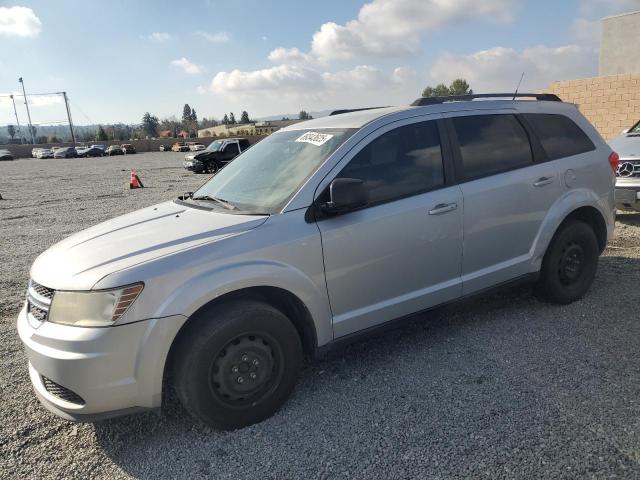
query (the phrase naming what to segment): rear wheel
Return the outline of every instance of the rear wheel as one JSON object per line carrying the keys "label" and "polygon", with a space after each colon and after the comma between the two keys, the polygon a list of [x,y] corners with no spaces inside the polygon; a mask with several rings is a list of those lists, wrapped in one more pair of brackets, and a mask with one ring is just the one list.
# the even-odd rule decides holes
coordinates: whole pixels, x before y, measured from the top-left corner
{"label": "rear wheel", "polygon": [[218,429],[231,430],[257,423],[272,415],[286,400],[295,386],[302,359],[302,346],[295,327],[284,314],[269,305],[254,301],[239,301],[220,305],[202,311],[191,327],[179,340],[173,372],[173,381],[177,394],[187,411],[197,419]]}
{"label": "rear wheel", "polygon": [[599,249],[597,238],[591,226],[581,221],[571,220],[562,226],[555,234],[544,257],[540,276],[536,289],[538,294],[545,299],[554,303],[563,304],[568,304],[583,297],[593,282],[598,265]]}

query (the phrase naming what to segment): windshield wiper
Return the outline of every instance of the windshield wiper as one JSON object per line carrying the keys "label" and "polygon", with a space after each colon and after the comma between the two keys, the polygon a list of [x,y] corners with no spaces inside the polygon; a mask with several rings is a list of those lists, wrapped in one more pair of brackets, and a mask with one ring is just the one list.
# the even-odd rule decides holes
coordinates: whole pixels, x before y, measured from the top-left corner
{"label": "windshield wiper", "polygon": [[231,210],[238,210],[238,207],[226,200],[216,197],[212,197],[208,195],[202,195],[204,196],[191,197],[193,201],[194,200],[199,200],[212,201],[217,203],[221,205],[225,208]]}

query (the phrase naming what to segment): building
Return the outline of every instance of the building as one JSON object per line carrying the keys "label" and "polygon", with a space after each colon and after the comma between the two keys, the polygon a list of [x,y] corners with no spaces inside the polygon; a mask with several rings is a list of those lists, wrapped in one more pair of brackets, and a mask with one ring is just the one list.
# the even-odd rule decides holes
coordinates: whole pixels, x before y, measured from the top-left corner
{"label": "building", "polygon": [[223,125],[223,124],[198,130],[197,135],[199,138],[212,137],[226,137],[238,135],[255,135],[255,127],[253,123],[247,124],[232,124]]}
{"label": "building", "polygon": [[606,140],[610,140],[640,120],[640,48],[640,11],[604,18],[602,22],[602,35],[598,77],[554,82],[546,91],[557,95],[564,101],[575,103]]}
{"label": "building", "polygon": [[289,120],[269,120],[257,122],[255,123],[256,135],[268,135],[280,129],[293,124],[300,122],[302,120]]}

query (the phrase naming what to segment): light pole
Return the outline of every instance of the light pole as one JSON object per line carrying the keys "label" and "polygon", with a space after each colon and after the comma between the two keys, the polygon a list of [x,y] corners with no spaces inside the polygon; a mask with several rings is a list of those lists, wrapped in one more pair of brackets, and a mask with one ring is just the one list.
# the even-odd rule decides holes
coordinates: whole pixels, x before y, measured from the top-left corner
{"label": "light pole", "polygon": [[33,144],[35,144],[35,140],[33,131],[33,127],[31,121],[27,97],[24,85],[23,79],[21,76],[19,79],[19,83],[21,83],[23,91],[24,99],[27,113],[28,117],[29,132],[31,137],[32,143]]}
{"label": "light pole", "polygon": [[16,116],[16,121],[21,140],[20,139],[21,143],[22,143],[24,139],[25,141],[23,133],[22,134],[18,116],[14,97],[11,93],[10,97],[12,101],[14,110],[15,118]]}

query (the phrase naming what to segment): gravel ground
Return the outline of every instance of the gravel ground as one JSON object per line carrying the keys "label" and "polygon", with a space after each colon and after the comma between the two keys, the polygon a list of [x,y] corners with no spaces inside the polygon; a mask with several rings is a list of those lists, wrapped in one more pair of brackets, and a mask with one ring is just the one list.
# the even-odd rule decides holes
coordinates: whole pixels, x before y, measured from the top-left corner
{"label": "gravel ground", "polygon": [[[233,433],[218,433],[193,422],[175,401],[170,401],[161,416],[146,414],[92,424],[75,424],[55,418],[40,406],[32,392],[24,356],[14,323],[24,295],[30,264],[40,252],[63,237],[105,219],[173,197],[200,184],[206,178],[185,172],[180,166],[182,154],[150,153],[110,159],[26,160],[0,163],[0,293],[0,478],[306,478],[640,478],[640,287],[640,215],[625,214],[618,216],[616,235],[601,260],[596,282],[584,300],[561,308],[536,301],[525,287],[515,288],[458,306],[441,309],[393,331],[350,346],[306,367],[294,395],[281,411],[263,423]],[[129,191],[127,187],[130,167],[136,168],[147,189]]]}

